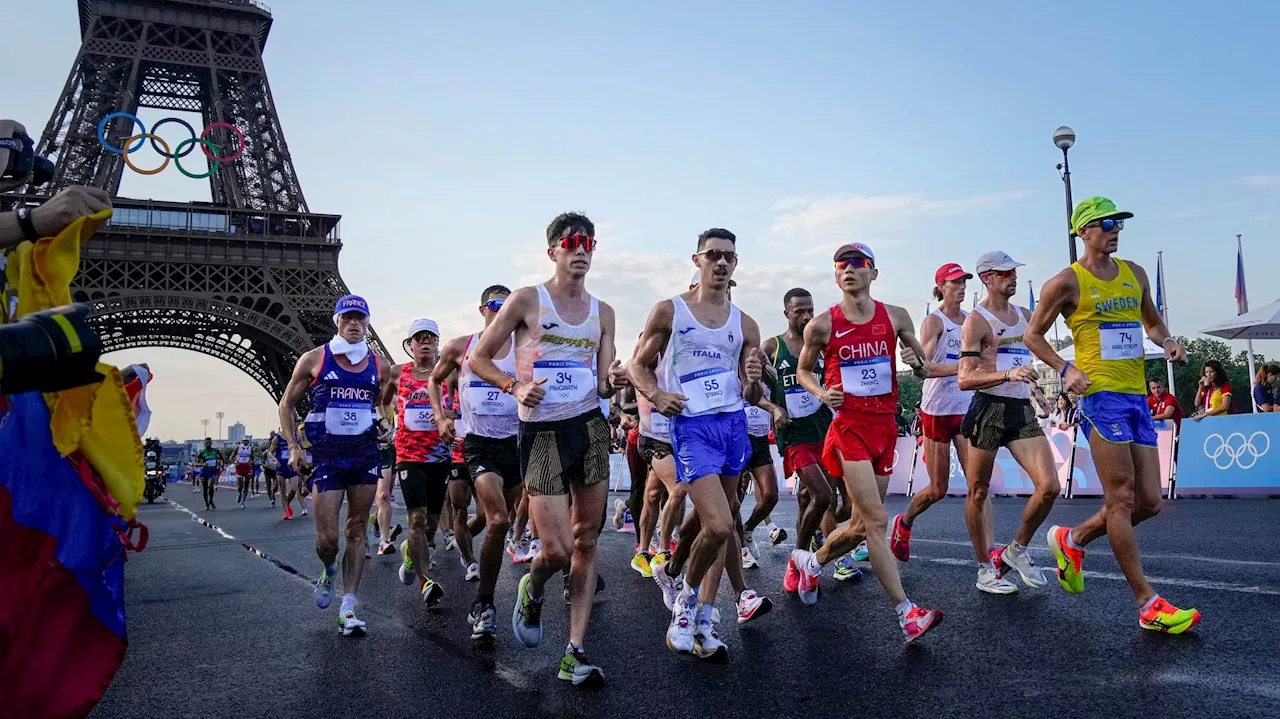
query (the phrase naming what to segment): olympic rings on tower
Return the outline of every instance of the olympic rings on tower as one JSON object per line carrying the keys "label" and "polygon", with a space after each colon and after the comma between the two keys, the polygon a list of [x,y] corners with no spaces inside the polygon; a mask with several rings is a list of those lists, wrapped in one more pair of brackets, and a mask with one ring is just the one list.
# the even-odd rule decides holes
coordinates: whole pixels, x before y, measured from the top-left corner
{"label": "olympic rings on tower", "polygon": [[[145,125],[135,114],[126,112],[112,112],[102,118],[97,127],[97,136],[100,144],[111,153],[123,155],[126,165],[135,172],[145,175],[154,175],[164,170],[172,160],[181,173],[190,178],[201,179],[209,177],[224,163],[235,162],[245,151],[245,134],[230,122],[213,122],[206,126],[198,136],[192,126],[182,118],[170,117],[159,120],[148,132]],[[122,143],[127,150],[112,145],[105,136],[108,123],[117,118],[127,118],[141,130]],[[154,150],[164,158],[164,162],[157,168],[150,170],[143,170],[134,165],[128,156],[138,151],[149,140]],[[189,131],[191,137],[181,142],[172,152],[167,142],[155,133],[165,123],[178,123]],[[181,166],[177,159],[190,155],[197,144],[210,162],[210,169],[202,174],[191,173]],[[221,148],[210,139],[210,134],[220,128],[235,135],[238,145],[234,152],[224,157],[218,155]]]}

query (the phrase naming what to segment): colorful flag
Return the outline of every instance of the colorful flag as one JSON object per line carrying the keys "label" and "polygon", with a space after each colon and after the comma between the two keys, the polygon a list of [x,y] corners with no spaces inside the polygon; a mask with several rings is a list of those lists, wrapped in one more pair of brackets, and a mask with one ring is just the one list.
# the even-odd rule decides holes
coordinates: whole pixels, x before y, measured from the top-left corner
{"label": "colorful flag", "polygon": [[1238,310],[1238,314],[1241,315],[1248,313],[1248,304],[1243,264],[1241,242],[1240,236],[1237,234],[1237,260],[1235,290],[1235,298],[1237,302]]}
{"label": "colorful flag", "polygon": [[1032,312],[1035,309],[1036,303],[1033,287],[1031,282],[1028,282],[1028,286],[1030,297],[1030,303],[1029,308]]}
{"label": "colorful flag", "polygon": [[1164,284],[1162,264],[1162,253],[1158,253],[1156,291],[1156,297],[1155,299],[1156,307],[1163,321],[1167,324],[1168,320],[1166,312],[1164,293]]}

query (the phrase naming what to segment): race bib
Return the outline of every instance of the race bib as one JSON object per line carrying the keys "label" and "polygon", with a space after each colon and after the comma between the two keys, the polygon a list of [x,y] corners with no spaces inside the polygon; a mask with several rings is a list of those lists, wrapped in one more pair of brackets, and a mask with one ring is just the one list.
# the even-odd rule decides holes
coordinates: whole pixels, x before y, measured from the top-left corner
{"label": "race bib", "polygon": [[714,367],[696,371],[680,377],[681,393],[687,397],[686,409],[689,413],[694,414],[711,411],[731,404],[735,398],[729,396],[728,387],[732,370],[724,367]]}
{"label": "race bib", "polygon": [[1115,322],[1099,324],[1099,341],[1102,360],[1121,360],[1138,359],[1144,356],[1142,327],[1140,322]]}
{"label": "race bib", "polygon": [[662,414],[655,409],[651,413],[651,428],[653,433],[662,437],[669,437],[670,433],[670,418]]}
{"label": "race bib", "polygon": [[546,393],[542,402],[551,404],[581,402],[596,394],[596,385],[595,376],[589,365],[584,362],[565,360],[538,360],[533,363],[533,381],[547,380],[542,386]]}
{"label": "race bib", "polygon": [[884,395],[892,392],[892,376],[891,359],[888,355],[863,359],[843,360],[840,366],[840,374],[844,392],[853,396],[864,397]]}
{"label": "race bib", "polygon": [[746,407],[747,415],[747,419],[748,433],[755,436],[767,436],[771,427],[771,414],[767,411],[759,407],[753,406]]}
{"label": "race bib", "polygon": [[407,429],[419,432],[436,431],[437,427],[434,422],[432,406],[428,403],[414,403],[404,405],[404,424]]}
{"label": "race bib", "polygon": [[326,409],[325,418],[325,426],[327,433],[337,436],[353,436],[365,433],[372,427],[374,416],[373,407],[367,403],[331,402]]}
{"label": "race bib", "polygon": [[788,414],[792,418],[800,418],[812,415],[821,407],[821,402],[817,397],[800,386],[785,389],[785,404]]}
{"label": "race bib", "polygon": [[1024,348],[1010,347],[1001,347],[997,349],[996,358],[996,370],[1002,372],[1025,366],[1030,366],[1032,361],[1030,351]]}
{"label": "race bib", "polygon": [[481,380],[472,380],[465,389],[468,402],[473,408],[476,415],[494,416],[499,415],[515,415],[517,411],[517,402],[514,396],[503,392],[499,389]]}
{"label": "race bib", "polygon": [[216,468],[217,464],[217,459],[209,459],[205,461],[205,467]]}

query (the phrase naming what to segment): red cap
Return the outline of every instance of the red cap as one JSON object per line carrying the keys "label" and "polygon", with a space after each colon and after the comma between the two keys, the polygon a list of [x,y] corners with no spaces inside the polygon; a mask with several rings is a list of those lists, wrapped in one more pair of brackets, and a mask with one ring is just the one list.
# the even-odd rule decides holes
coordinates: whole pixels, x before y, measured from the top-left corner
{"label": "red cap", "polygon": [[958,279],[972,279],[973,275],[967,272],[957,263],[949,263],[940,267],[935,274],[935,284],[941,284],[946,281]]}

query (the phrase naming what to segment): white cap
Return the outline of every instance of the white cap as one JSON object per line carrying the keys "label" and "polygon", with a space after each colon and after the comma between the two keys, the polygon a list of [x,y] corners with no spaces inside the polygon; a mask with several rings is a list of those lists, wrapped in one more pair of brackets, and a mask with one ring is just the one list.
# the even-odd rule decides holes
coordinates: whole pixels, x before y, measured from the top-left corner
{"label": "white cap", "polygon": [[410,325],[406,339],[410,339],[419,333],[425,331],[429,332],[439,337],[440,333],[437,323],[432,320],[423,318],[415,320]]}
{"label": "white cap", "polygon": [[976,271],[979,275],[991,271],[1004,271],[1011,270],[1025,265],[1016,261],[1006,253],[1001,251],[992,251],[984,254],[977,260]]}

